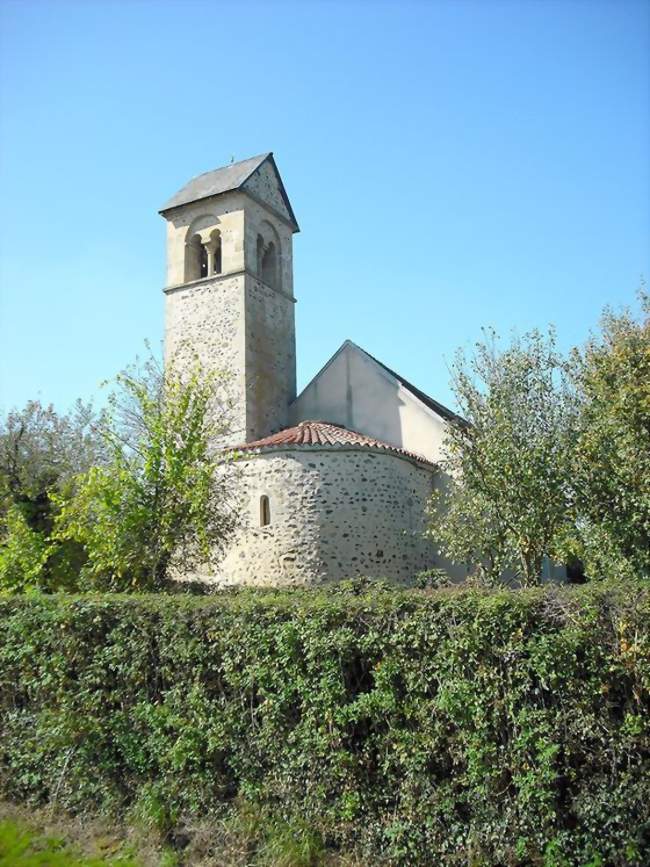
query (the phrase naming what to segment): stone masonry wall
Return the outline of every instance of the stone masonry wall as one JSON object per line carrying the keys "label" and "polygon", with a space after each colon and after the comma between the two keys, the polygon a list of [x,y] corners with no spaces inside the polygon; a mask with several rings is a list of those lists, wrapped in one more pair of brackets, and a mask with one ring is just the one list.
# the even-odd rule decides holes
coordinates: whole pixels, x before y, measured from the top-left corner
{"label": "stone masonry wall", "polygon": [[249,190],[252,194],[268,204],[287,219],[291,219],[291,215],[288,210],[282,197],[274,170],[268,161],[260,166],[246,182],[244,185],[244,190]]}
{"label": "stone masonry wall", "polygon": [[[255,273],[257,232],[265,220],[274,219],[258,204],[243,194],[231,194],[215,200],[194,203],[178,210],[168,222],[168,280],[180,281],[184,272],[185,238],[198,221],[209,230],[217,225],[222,233],[223,273],[186,283],[170,282],[166,290],[166,309],[165,358],[179,366],[190,363],[195,352],[205,369],[223,372],[228,376],[228,386],[223,393],[224,401],[230,405],[231,434],[219,444],[237,445],[268,434],[288,424],[288,408],[296,393],[295,322],[292,280],[291,228],[275,219],[282,290],[277,291],[260,281]],[[238,206],[244,210],[230,210]]]}
{"label": "stone masonry wall", "polygon": [[288,426],[289,405],[296,395],[296,352],[294,302],[287,296],[272,289],[254,277],[246,275],[245,350],[246,366],[245,371],[248,407],[246,441],[253,441]]}
{"label": "stone masonry wall", "polygon": [[232,277],[219,277],[190,284],[183,288],[175,289],[166,294],[165,329],[165,363],[188,367],[192,364],[195,353],[205,370],[226,372],[228,376],[224,397],[225,402],[230,402],[231,431],[224,444],[240,444],[246,437],[246,414],[244,286],[245,275]]}
{"label": "stone masonry wall", "polygon": [[[237,465],[240,512],[243,524],[225,557],[215,569],[215,576],[203,579],[228,584],[283,585],[309,585],[359,576],[386,578],[400,583],[411,581],[418,572],[433,565],[434,555],[432,544],[422,537],[426,504],[432,492],[434,470],[391,453],[364,448],[346,449],[319,447],[294,447],[280,452],[276,448],[250,458]],[[260,527],[260,498],[263,494],[269,497],[271,520],[269,526]]]}

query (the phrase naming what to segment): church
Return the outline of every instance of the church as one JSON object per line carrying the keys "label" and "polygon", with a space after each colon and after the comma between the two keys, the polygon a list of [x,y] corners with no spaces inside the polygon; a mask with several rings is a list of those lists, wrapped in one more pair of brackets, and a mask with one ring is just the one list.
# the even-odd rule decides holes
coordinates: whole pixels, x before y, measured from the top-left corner
{"label": "church", "polygon": [[227,372],[228,401],[233,411],[226,445],[251,458],[238,463],[236,497],[239,527],[224,556],[195,577],[220,585],[313,586],[324,582],[364,576],[409,583],[420,571],[439,565],[432,541],[425,536],[428,500],[442,476],[438,468],[446,428],[457,416],[351,341],[346,340],[299,395],[296,390],[295,292],[293,283],[292,244],[299,227],[272,153],[267,153],[199,175],[184,186],[160,209],[167,226],[167,262],[165,294],[165,358],[177,365],[197,357],[205,369]]}

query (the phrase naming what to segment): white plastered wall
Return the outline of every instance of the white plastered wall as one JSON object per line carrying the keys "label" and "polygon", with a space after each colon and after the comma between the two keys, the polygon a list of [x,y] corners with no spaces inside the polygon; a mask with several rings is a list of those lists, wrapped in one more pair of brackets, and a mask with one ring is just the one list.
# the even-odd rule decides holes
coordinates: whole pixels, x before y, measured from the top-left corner
{"label": "white plastered wall", "polygon": [[298,397],[291,407],[291,419],[293,423],[305,420],[320,420],[333,422],[421,455],[434,462],[441,459],[446,422],[407,390],[370,357],[351,342],[347,341]]}

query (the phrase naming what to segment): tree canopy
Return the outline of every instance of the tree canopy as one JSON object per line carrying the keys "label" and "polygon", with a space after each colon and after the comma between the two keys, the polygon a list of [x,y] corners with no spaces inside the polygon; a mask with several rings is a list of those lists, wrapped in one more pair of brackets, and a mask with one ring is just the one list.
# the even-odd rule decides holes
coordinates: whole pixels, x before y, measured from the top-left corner
{"label": "tree canopy", "polygon": [[453,367],[453,385],[464,423],[450,424],[446,443],[445,480],[434,497],[432,534],[447,559],[463,562],[488,581],[496,581],[506,573],[528,586],[539,582],[544,558],[552,554],[554,542],[569,520],[569,494],[566,483],[570,462],[568,447],[575,424],[563,360],[557,349],[555,335],[534,331],[515,340],[503,350],[495,333],[488,331],[484,340],[475,344],[473,356],[459,351]]}
{"label": "tree canopy", "polygon": [[110,589],[158,589],[176,569],[185,575],[214,557],[235,526],[235,514],[228,497],[229,474],[219,471],[233,456],[216,445],[228,428],[227,414],[218,397],[219,374],[203,372],[197,363],[189,375],[181,376],[171,364],[165,371],[151,358],[143,364],[130,367],[117,377],[117,388],[110,396],[101,431],[108,455],[105,465],[93,467],[78,480],[73,496],[56,495],[55,539],[76,541],[83,546],[88,558],[81,575],[93,585]]}
{"label": "tree canopy", "polygon": [[598,333],[590,338],[584,348],[574,351],[572,358],[572,374],[575,385],[579,425],[573,449],[573,483],[577,517],[574,551],[584,562],[588,573],[597,574],[609,569],[624,574],[650,574],[650,296],[641,293],[641,316],[637,318],[628,308],[618,313],[608,309],[603,315]]}
{"label": "tree canopy", "polygon": [[90,587],[119,590],[160,588],[176,569],[184,574],[216,557],[236,524],[235,513],[229,501],[230,476],[224,469],[234,457],[217,446],[227,429],[228,414],[219,397],[222,376],[204,373],[197,363],[190,373],[181,377],[172,364],[165,370],[151,357],[128,368],[118,375],[101,415],[79,403],[71,414],[63,415],[36,402],[9,414],[0,428],[0,590],[48,590]]}
{"label": "tree canopy", "polygon": [[604,312],[598,333],[566,357],[559,351],[553,329],[544,335],[537,329],[504,345],[489,330],[470,354],[458,352],[453,367],[452,383],[464,422],[449,426],[442,468],[446,474],[431,503],[431,533],[445,558],[467,564],[475,575],[490,581],[512,580],[525,585],[540,583],[544,561],[576,565],[589,576],[650,574],[650,324],[648,296],[641,294],[641,317],[628,310]]}

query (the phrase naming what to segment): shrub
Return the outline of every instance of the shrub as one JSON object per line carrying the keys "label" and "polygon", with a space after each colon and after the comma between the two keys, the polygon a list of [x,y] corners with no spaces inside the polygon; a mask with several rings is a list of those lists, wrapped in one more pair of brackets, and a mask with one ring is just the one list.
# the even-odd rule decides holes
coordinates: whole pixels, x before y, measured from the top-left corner
{"label": "shrub", "polygon": [[44,572],[49,553],[47,541],[43,534],[31,528],[25,519],[21,510],[15,505],[11,504],[0,522],[3,531],[0,538],[0,592],[23,592],[31,590],[42,589],[45,583]]}
{"label": "shrub", "polygon": [[646,589],[599,584],[567,589],[394,591],[376,588],[329,593],[244,591],[210,597],[148,596],[6,597],[0,601],[0,788],[14,801],[57,804],[71,811],[137,812],[165,825],[211,816],[226,819],[247,809],[272,817],[278,828],[297,829],[295,848],[353,848],[372,864],[630,865],[647,863],[650,856],[650,594]]}

